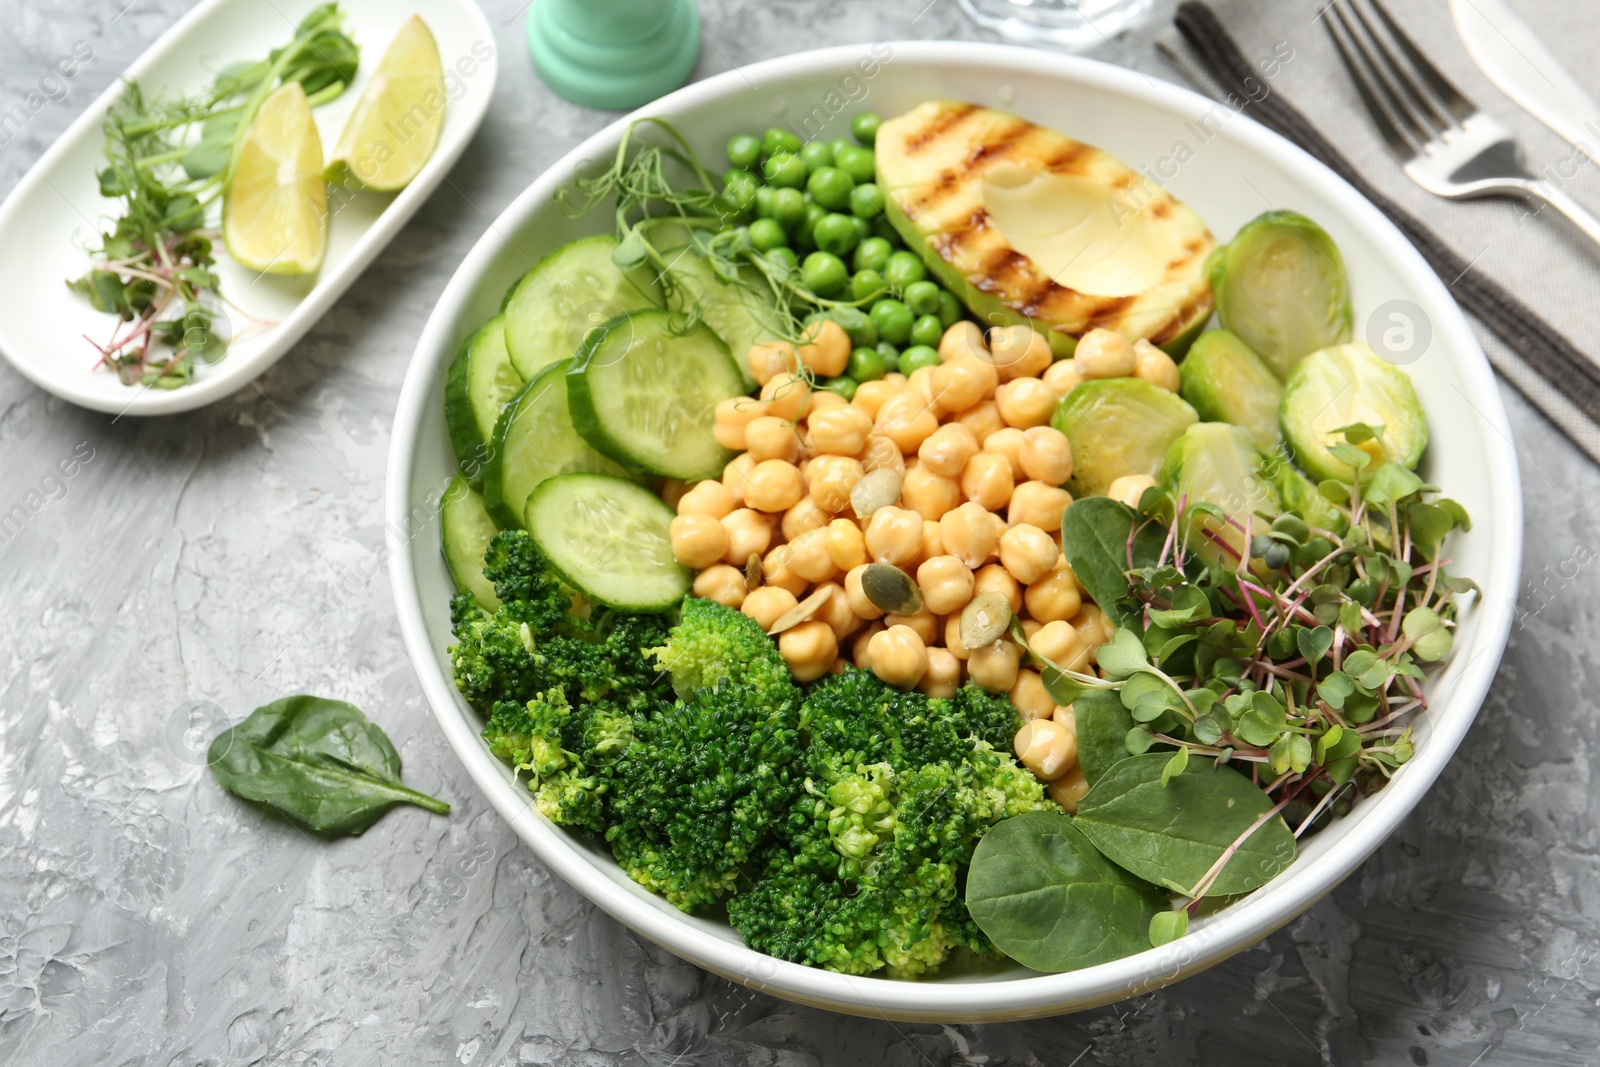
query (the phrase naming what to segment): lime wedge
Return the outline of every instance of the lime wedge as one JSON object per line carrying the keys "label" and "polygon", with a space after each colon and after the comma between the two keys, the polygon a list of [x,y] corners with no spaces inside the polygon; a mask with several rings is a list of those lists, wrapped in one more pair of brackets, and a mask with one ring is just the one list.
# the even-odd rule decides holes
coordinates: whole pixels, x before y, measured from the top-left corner
{"label": "lime wedge", "polygon": [[367,189],[386,192],[398,191],[415,178],[437,146],[443,126],[446,96],[442,66],[436,41],[421,17],[414,15],[406,21],[389,44],[342,131],[330,161],[328,178],[336,183],[351,178]]}
{"label": "lime wedge", "polygon": [[326,247],[327,202],[321,142],[305,92],[299,83],[289,83],[274,91],[262,104],[239,147],[235,170],[224,195],[223,235],[230,257],[249,269],[274,274],[308,274],[319,269]]}

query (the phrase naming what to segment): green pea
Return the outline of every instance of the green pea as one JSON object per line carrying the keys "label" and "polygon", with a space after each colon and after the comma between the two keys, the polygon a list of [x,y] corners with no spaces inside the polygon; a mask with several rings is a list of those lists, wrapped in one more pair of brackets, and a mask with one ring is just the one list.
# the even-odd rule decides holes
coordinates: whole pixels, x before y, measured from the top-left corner
{"label": "green pea", "polygon": [[798,188],[804,185],[807,179],[807,171],[803,161],[796,155],[786,152],[779,152],[769,156],[762,165],[764,179],[771,185],[790,188]]}
{"label": "green pea", "polygon": [[880,340],[875,349],[884,361],[887,373],[897,371],[899,367],[900,351],[895,345]]}
{"label": "green pea", "polygon": [[883,357],[875,347],[859,347],[852,350],[846,370],[846,375],[859,383],[880,379],[887,373],[887,366]]}
{"label": "green pea", "polygon": [[881,123],[881,119],[877,114],[870,112],[863,112],[853,117],[851,121],[851,132],[855,139],[863,145],[870,147],[874,144],[878,129]]}
{"label": "green pea", "polygon": [[895,345],[904,345],[909,338],[914,318],[910,308],[900,301],[892,298],[881,298],[872,304],[869,313],[877,325],[881,338]]}
{"label": "green pea", "polygon": [[935,348],[925,345],[916,345],[907,348],[901,353],[899,366],[901,373],[909,375],[924,367],[935,366],[942,362]]}
{"label": "green pea", "polygon": [[782,190],[768,185],[762,185],[756,190],[755,203],[756,215],[760,218],[772,218],[775,214],[775,206],[777,195]]}
{"label": "green pea", "polygon": [[893,251],[891,243],[881,237],[869,237],[859,244],[855,253],[853,264],[856,271],[869,270],[881,274]]}
{"label": "green pea", "polygon": [[798,137],[789,131],[778,127],[773,127],[766,130],[763,135],[762,142],[763,152],[770,157],[780,152],[797,153],[801,150],[801,143]]}
{"label": "green pea", "polygon": [[753,214],[756,196],[756,188],[739,183],[732,183],[717,198],[717,202],[730,223],[747,220]]}
{"label": "green pea", "polygon": [[820,205],[833,210],[844,210],[848,208],[850,195],[854,182],[841,170],[830,166],[820,168],[812,172],[805,182],[806,189]]}
{"label": "green pea", "polygon": [[849,376],[842,375],[826,379],[821,384],[821,388],[838,393],[847,400],[852,400],[859,384]]}
{"label": "green pea", "polygon": [[[851,300],[864,301],[886,293],[886,284],[878,270],[858,270],[852,277],[850,287]],[[859,245],[856,253],[859,260]]]}
{"label": "green pea", "polygon": [[937,315],[933,314],[926,314],[917,317],[913,324],[910,335],[910,340],[913,345],[937,347],[943,335],[943,327]]}
{"label": "green pea", "polygon": [[871,228],[870,224],[867,220],[854,215],[848,216],[856,233],[857,243],[868,238],[871,234]]}
{"label": "green pea", "polygon": [[875,156],[872,149],[851,146],[836,154],[834,165],[841,169],[858,184],[872,182],[875,176]]}
{"label": "green pea", "polygon": [[842,257],[850,253],[858,242],[859,237],[852,219],[848,216],[835,213],[829,213],[818,220],[813,230],[813,239],[820,250]]}
{"label": "green pea", "polygon": [[885,206],[885,198],[881,190],[876,184],[867,183],[856,186],[850,193],[850,209],[852,214],[864,220],[869,220],[882,214]]}
{"label": "green pea", "polygon": [[832,140],[830,144],[834,151],[836,160],[841,151],[851,150],[857,147],[849,137],[839,137]]}
{"label": "green pea", "polygon": [[796,188],[780,188],[772,190],[772,198],[773,210],[770,216],[791,231],[805,220],[806,214],[806,204],[803,194]]}
{"label": "green pea", "polygon": [[890,222],[886,215],[880,215],[871,220],[874,234],[896,245],[904,243],[898,232]]}
{"label": "green pea", "polygon": [[963,313],[962,304],[954,294],[948,290],[941,289],[939,295],[939,307],[937,314],[943,327],[947,329],[961,318]]}
{"label": "green pea", "polygon": [[843,290],[848,280],[848,273],[842,260],[836,255],[823,251],[816,251],[807,255],[801,266],[801,279],[806,288],[820,296],[826,297],[834,295]]}
{"label": "green pea", "polygon": [[762,139],[746,134],[739,134],[730,138],[726,146],[726,154],[730,163],[737,167],[752,169],[758,164],[763,150]]}
{"label": "green pea", "polygon": [[877,326],[866,312],[854,307],[839,307],[830,309],[825,316],[837,323],[847,332],[852,348],[876,345],[878,338]]}
{"label": "green pea", "polygon": [[800,157],[805,164],[809,173],[834,164],[834,150],[830,143],[819,141],[813,141],[804,145],[800,151]]}
{"label": "green pea", "polygon": [[816,248],[814,229],[817,223],[828,214],[826,210],[814,203],[809,203],[804,206],[803,216],[800,222],[792,231],[796,243],[809,250]]}
{"label": "green pea", "polygon": [[936,314],[939,307],[939,287],[936,283],[925,280],[911,282],[904,286],[903,299],[916,315],[920,316]]}
{"label": "green pea", "polygon": [[788,237],[783,227],[773,218],[759,218],[750,224],[748,231],[752,245],[760,252],[767,252],[773,249],[787,244]]}
{"label": "green pea", "polygon": [[912,284],[926,279],[926,268],[922,260],[916,253],[903,250],[892,253],[883,272],[891,288],[903,291]]}
{"label": "green pea", "polygon": [[783,264],[790,273],[797,272],[799,268],[799,261],[797,253],[791,248],[784,245],[770,249],[764,253],[765,258],[771,262]]}

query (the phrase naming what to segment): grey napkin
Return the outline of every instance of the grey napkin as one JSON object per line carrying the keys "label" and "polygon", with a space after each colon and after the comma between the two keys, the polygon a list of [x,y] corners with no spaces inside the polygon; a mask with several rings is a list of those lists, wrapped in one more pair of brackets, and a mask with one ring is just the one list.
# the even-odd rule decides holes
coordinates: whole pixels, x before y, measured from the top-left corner
{"label": "grey napkin", "polygon": [[[1167,61],[1205,93],[1224,95],[1214,76],[1221,69],[1251,68],[1266,99],[1245,110],[1313,152],[1362,183],[1431,260],[1469,314],[1494,368],[1596,462],[1600,462],[1600,373],[1590,360],[1600,355],[1600,250],[1552,211],[1539,213],[1517,201],[1450,202],[1429,195],[1407,179],[1384,147],[1318,18],[1327,0],[1213,0],[1208,4],[1184,4],[1175,27],[1158,42]],[[1525,163],[1537,174],[1545,171],[1581,201],[1600,208],[1600,168],[1583,161],[1566,143],[1498,92],[1474,66],[1455,34],[1444,0],[1386,0],[1386,5],[1428,55],[1477,104],[1511,126],[1524,149]],[[1517,7],[1580,78],[1593,69],[1586,61],[1596,34],[1592,16],[1561,0],[1519,0]]]}

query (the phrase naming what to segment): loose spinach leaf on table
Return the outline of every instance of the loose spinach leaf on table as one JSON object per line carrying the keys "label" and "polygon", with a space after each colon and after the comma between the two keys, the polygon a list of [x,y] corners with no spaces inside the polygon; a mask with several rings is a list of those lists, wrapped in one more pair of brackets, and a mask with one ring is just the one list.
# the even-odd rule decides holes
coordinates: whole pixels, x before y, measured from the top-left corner
{"label": "loose spinach leaf on table", "polygon": [[245,799],[267,805],[289,819],[324,835],[360,834],[396,803],[409,803],[439,814],[449,813],[450,805],[401,784],[399,756],[384,732],[351,704],[309,695],[295,695],[258,708],[241,723],[219,734],[209,747],[208,761],[214,776],[224,788]]}
{"label": "loose spinach leaf on table", "polygon": [[1167,903],[1165,894],[1107,861],[1064,814],[1032,812],[999,822],[982,837],[975,850],[967,879],[966,902],[973,919],[998,948],[1026,966],[1046,972],[1066,971],[1123,957],[1150,948],[1150,921]]}
{"label": "loose spinach leaf on table", "polygon": [[1073,702],[1079,764],[1089,785],[1093,786],[1113,765],[1127,758],[1130,754],[1126,746],[1127,733],[1136,726],[1133,717],[1124,706],[1117,691],[1084,693]]}
{"label": "loose spinach leaf on table", "polygon": [[[1274,805],[1256,784],[1230,767],[1215,767],[1208,761],[1194,761],[1164,784],[1162,775],[1172,755],[1163,751],[1123,759],[1106,771],[1080,801],[1074,825],[1109,859],[1141,878],[1185,894],[1192,890],[1231,846]],[[1279,874],[1295,857],[1295,841],[1280,815],[1273,815],[1241,842],[1233,856],[1202,895],[1231,895],[1252,891]]]}
{"label": "loose spinach leaf on table", "polygon": [[1104,497],[1085,497],[1070,504],[1064,513],[1061,531],[1063,551],[1074,573],[1095,602],[1117,625],[1143,629],[1137,617],[1122,603],[1129,595],[1128,568],[1128,539],[1137,522],[1143,524],[1133,541],[1133,567],[1151,567],[1157,563],[1164,541],[1164,531],[1155,523],[1145,523],[1132,509],[1117,501]]}

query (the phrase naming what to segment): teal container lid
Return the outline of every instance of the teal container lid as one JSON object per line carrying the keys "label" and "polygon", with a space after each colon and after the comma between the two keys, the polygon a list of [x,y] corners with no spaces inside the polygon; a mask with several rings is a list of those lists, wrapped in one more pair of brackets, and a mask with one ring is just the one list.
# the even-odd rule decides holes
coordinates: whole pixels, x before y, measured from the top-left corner
{"label": "teal container lid", "polygon": [[616,110],[631,110],[676,89],[688,80],[698,59],[701,39],[699,17],[694,0],[535,0],[528,13],[527,32],[531,60],[543,80],[561,96],[585,106]]}

